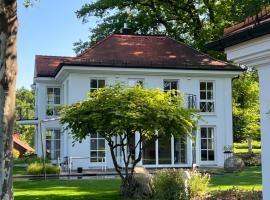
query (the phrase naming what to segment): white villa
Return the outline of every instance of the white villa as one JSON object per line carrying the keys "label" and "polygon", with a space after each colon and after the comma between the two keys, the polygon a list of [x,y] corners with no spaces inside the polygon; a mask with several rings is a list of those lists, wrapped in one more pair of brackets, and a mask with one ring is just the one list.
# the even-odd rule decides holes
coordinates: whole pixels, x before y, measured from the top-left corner
{"label": "white villa", "polygon": [[[110,152],[105,140],[98,135],[89,136],[81,143],[76,143],[73,147],[73,140],[67,131],[59,124],[58,109],[60,105],[68,105],[88,98],[87,93],[119,81],[122,81],[131,86],[142,84],[144,88],[159,88],[165,91],[173,89],[179,90],[186,94],[187,108],[199,108],[202,118],[199,122],[199,128],[194,133],[197,139],[193,141],[190,137],[182,138],[167,138],[159,139],[144,150],[141,164],[148,168],[155,167],[190,167],[194,164],[201,166],[217,166],[222,167],[224,163],[224,147],[233,144],[232,123],[232,89],[231,82],[232,78],[238,76],[243,70],[239,67],[212,58],[184,44],[165,36],[134,35],[124,34],[113,34],[78,56],[74,57],[44,56],[36,55],[34,84],[36,103],[35,111],[37,120],[36,126],[35,145],[36,153],[40,156],[46,151],[46,157],[55,162],[59,160],[63,161],[65,157],[72,158],[72,168],[81,167],[85,169],[100,167],[113,168]],[[121,162],[121,154],[117,157]],[[138,140],[138,136],[135,136],[134,141]],[[136,151],[134,157],[139,152]]]}

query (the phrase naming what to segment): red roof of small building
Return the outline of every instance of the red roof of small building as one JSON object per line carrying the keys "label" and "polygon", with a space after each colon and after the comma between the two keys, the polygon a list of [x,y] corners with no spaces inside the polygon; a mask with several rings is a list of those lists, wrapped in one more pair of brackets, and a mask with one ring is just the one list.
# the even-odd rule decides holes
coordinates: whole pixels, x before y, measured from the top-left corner
{"label": "red roof of small building", "polygon": [[172,68],[177,69],[191,69],[214,70],[242,70],[238,67],[213,58],[190,47],[183,43],[177,41],[166,36],[135,35],[113,34],[101,41],[91,48],[88,49],[78,56],[74,57],[48,56],[37,55],[35,63],[36,67],[36,76],[55,76],[56,74],[63,65],[90,66],[124,67],[134,67],[159,68],[168,69]]}
{"label": "red roof of small building", "polygon": [[224,36],[226,36],[234,34],[245,30],[250,29],[259,24],[262,24],[270,21],[270,6],[263,10],[259,13],[258,14],[247,18],[242,22],[232,26],[224,29]]}
{"label": "red roof of small building", "polygon": [[31,147],[26,143],[21,140],[20,137],[19,133],[14,133],[13,136],[13,142],[15,143],[27,151],[34,152],[34,149]]}

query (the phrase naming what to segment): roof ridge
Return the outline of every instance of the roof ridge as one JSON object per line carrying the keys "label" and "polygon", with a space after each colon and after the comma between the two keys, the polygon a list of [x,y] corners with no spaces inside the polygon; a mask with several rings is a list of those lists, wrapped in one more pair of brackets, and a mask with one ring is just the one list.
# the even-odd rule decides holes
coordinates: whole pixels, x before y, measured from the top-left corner
{"label": "roof ridge", "polygon": [[47,57],[60,58],[77,58],[73,56],[62,56],[48,55],[38,55],[40,54],[34,56],[37,58],[38,57]]}

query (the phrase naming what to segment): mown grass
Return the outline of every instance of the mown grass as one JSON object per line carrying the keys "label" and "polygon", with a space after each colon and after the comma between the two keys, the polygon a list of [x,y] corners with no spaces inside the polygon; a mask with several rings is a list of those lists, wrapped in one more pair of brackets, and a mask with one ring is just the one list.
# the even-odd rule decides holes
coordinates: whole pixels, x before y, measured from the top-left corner
{"label": "mown grass", "polygon": [[[247,142],[242,142],[244,143],[234,143],[234,153],[248,153],[248,146]],[[257,141],[253,141],[252,144],[252,152],[255,153],[261,153],[261,142]]]}
{"label": "mown grass", "polygon": [[[53,180],[23,181],[14,181],[15,200],[35,200],[39,199],[46,200],[89,200],[87,199],[96,200],[114,200],[121,199],[119,190],[120,184],[120,179],[94,180]],[[247,190],[253,190],[251,189],[261,190],[262,186],[261,181],[261,167],[247,167],[243,172],[231,174],[227,173],[223,175],[216,175],[211,177],[211,182],[210,187],[211,191],[218,190],[225,190],[233,187],[234,186]]]}

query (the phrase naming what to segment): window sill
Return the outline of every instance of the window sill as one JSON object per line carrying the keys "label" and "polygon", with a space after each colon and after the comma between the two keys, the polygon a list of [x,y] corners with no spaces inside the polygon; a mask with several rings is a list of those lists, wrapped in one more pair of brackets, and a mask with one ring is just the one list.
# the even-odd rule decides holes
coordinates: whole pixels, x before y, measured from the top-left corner
{"label": "window sill", "polygon": [[216,113],[214,111],[213,113],[207,112],[200,112],[199,115],[204,116],[216,116]]}

